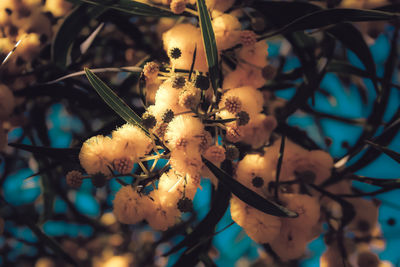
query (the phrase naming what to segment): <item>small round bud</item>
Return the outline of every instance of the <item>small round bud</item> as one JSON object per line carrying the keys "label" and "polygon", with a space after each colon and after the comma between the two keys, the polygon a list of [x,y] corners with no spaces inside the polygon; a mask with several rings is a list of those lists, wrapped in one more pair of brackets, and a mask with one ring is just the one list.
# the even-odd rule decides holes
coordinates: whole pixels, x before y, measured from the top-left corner
{"label": "small round bud", "polygon": [[147,112],[145,112],[142,116],[142,122],[143,126],[147,128],[147,129],[151,129],[155,127],[157,122],[155,117],[151,114]]}
{"label": "small round bud", "polygon": [[94,174],[91,179],[92,180],[92,184],[97,188],[103,187],[106,183],[107,179],[105,175],[104,174],[99,172],[99,173]]}
{"label": "small round bud", "polygon": [[183,13],[186,7],[186,3],[185,0],[172,0],[170,7],[171,11],[175,14],[179,14]]}
{"label": "small round bud", "polygon": [[153,62],[150,62],[146,63],[143,69],[143,73],[147,79],[152,80],[153,80],[158,76],[159,70],[159,65],[157,63]]}
{"label": "small round bud", "polygon": [[174,112],[170,109],[169,109],[165,111],[162,116],[162,120],[163,122],[168,123],[174,118]]}
{"label": "small round bud", "polygon": [[229,112],[234,114],[238,113],[241,109],[242,105],[240,100],[239,97],[235,96],[230,96],[225,99],[225,107],[228,111]]}
{"label": "small round bud", "polygon": [[263,186],[264,184],[264,180],[260,177],[256,176],[258,177],[254,177],[252,180],[252,185],[257,188],[259,188]]}
{"label": "small round bud", "polygon": [[357,261],[359,267],[360,266],[372,267],[376,267],[380,266],[380,262],[379,257],[375,254],[369,251],[366,251],[359,253]]}
{"label": "small round bud", "polygon": [[277,72],[276,68],[270,65],[265,66],[262,70],[262,74],[263,78],[267,80],[271,80],[275,77]]}
{"label": "small round bud", "polygon": [[240,33],[240,38],[242,45],[247,46],[254,45],[257,41],[257,37],[255,33],[253,31],[245,30]]}
{"label": "small round bud", "polygon": [[204,132],[200,137],[201,141],[200,146],[201,150],[205,151],[212,143],[213,140],[211,135],[210,132],[206,131],[204,131]]}
{"label": "small round bud", "polygon": [[134,164],[133,161],[128,158],[123,158],[119,159],[115,159],[113,162],[114,170],[121,174],[127,174],[131,172]]}
{"label": "small round bud", "polygon": [[200,100],[196,91],[190,90],[185,90],[180,93],[178,102],[180,106],[190,109],[196,107]]}
{"label": "small round bud", "polygon": [[250,118],[248,113],[244,111],[241,111],[237,114],[238,118],[238,125],[241,126],[245,125],[249,122]]}
{"label": "small round bud", "polygon": [[239,158],[239,150],[236,146],[232,145],[228,145],[226,148],[226,153],[225,151],[226,157],[226,159],[231,160],[235,160]]}
{"label": "small round bud", "polygon": [[76,170],[74,170],[69,172],[68,172],[66,176],[66,181],[68,186],[75,188],[79,188],[82,184],[83,178],[82,173]]}
{"label": "small round bud", "polygon": [[178,210],[182,212],[189,212],[193,210],[193,204],[192,200],[186,197],[184,198],[179,200],[177,204]]}
{"label": "small round bud", "polygon": [[186,83],[186,79],[182,76],[176,76],[173,81],[172,86],[172,87],[176,89],[180,89],[184,87]]}
{"label": "small round bud", "polygon": [[196,78],[195,83],[195,87],[200,89],[203,90],[207,90],[210,86],[210,81],[208,77],[207,76],[199,75]]}
{"label": "small round bud", "polygon": [[172,48],[169,52],[170,57],[174,59],[176,59],[180,58],[182,53],[180,49],[177,47],[173,47],[175,48]]}

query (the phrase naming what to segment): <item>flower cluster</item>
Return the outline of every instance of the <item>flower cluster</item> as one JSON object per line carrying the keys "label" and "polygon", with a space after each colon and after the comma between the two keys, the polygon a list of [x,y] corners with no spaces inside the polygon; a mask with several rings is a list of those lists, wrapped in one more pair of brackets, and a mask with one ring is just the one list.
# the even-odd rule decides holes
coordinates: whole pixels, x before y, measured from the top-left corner
{"label": "flower cluster", "polygon": [[[108,178],[116,176],[115,172],[121,175],[130,175],[135,178],[132,184],[124,185],[115,195],[113,211],[118,221],[125,224],[134,224],[144,220],[154,229],[165,230],[174,225],[184,212],[191,211],[192,203],[202,178],[210,178],[216,186],[216,178],[203,163],[203,157],[219,167],[226,160],[234,161],[235,169],[233,175],[240,183],[266,199],[273,201],[297,214],[297,218],[281,218],[264,213],[235,196],[231,197],[231,217],[256,243],[268,243],[275,253],[284,261],[300,258],[305,254],[307,244],[322,233],[322,224],[326,222],[335,230],[342,226],[342,207],[333,199],[315,189],[330,179],[334,165],[332,157],[322,150],[307,150],[287,139],[281,160],[281,143],[279,135],[274,133],[277,123],[276,115],[285,102],[275,98],[272,93],[263,93],[261,89],[275,74],[275,69],[268,63],[268,44],[264,41],[258,41],[258,37],[253,31],[243,30],[239,20],[240,12],[222,13],[232,6],[233,1],[207,1],[212,15],[212,22],[219,56],[228,49],[235,64],[234,69],[222,63],[223,78],[217,88],[213,88],[209,78],[205,49],[200,28],[186,20],[173,26],[162,35],[164,49],[170,60],[169,64],[148,61],[144,66],[142,75],[149,105],[142,116],[141,127],[127,124],[112,132],[112,136],[94,136],[83,144],[79,157],[82,166],[89,175],[95,177],[101,175]],[[355,207],[356,215],[345,229],[352,232],[358,238],[367,238],[372,236],[377,226],[377,209],[370,200],[358,199],[345,199]],[[187,5],[193,5],[191,1],[174,0],[170,1],[152,1],[159,4],[169,5],[173,13],[180,14],[186,10]],[[323,189],[330,194],[351,193],[350,183],[342,181],[328,185]],[[72,172],[69,176],[70,185],[79,187],[82,177]],[[167,159],[168,163],[160,170],[154,167],[159,159]],[[135,163],[142,168],[142,174],[130,174]],[[154,159],[154,165],[149,169],[142,162]],[[371,256],[359,251],[360,261]],[[335,245],[331,245],[327,258],[334,254]],[[278,180],[277,165],[281,165]],[[150,192],[142,189],[151,186]]]}

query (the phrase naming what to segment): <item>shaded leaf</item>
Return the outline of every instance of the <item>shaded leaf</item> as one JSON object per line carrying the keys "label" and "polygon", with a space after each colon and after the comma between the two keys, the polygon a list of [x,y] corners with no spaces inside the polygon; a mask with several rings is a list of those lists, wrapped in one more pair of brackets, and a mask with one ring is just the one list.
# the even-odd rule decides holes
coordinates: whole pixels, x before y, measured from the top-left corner
{"label": "shaded leaf", "polygon": [[396,188],[400,188],[400,178],[394,178],[390,179],[365,177],[364,176],[354,175],[354,174],[350,176],[349,179],[354,180],[368,184],[376,186],[385,187]]}
{"label": "shaded leaf", "polygon": [[129,123],[139,126],[146,134],[149,134],[148,130],[141,123],[142,119],[121,99],[100,79],[92,72],[86,68],[85,71],[88,79],[91,84],[96,91],[107,104],[122,118]]}
{"label": "shaded leaf", "polygon": [[381,89],[379,86],[375,75],[376,71],[376,66],[369,48],[359,30],[349,23],[342,23],[326,30],[330,34],[340,41],[345,47],[349,49],[356,54],[365,67],[366,71],[371,75],[370,77],[374,85],[376,91],[379,95]]}
{"label": "shaded leaf", "polygon": [[105,7],[83,5],[79,5],[67,16],[61,25],[52,43],[51,49],[51,53],[52,61],[62,68],[66,66],[72,45],[76,38],[83,28],[89,24],[90,20],[96,18],[108,9]]}
{"label": "shaded leaf", "polygon": [[249,189],[234,179],[224,171],[219,168],[209,161],[203,157],[203,161],[212,173],[217,177],[220,182],[226,186],[240,199],[246,203],[259,210],[265,213],[276,216],[281,217],[291,217],[293,218],[298,216],[296,213],[289,210],[284,207],[277,204],[262,197],[253,191]]}
{"label": "shaded leaf", "polygon": [[398,14],[393,13],[374,10],[348,9],[340,8],[335,8],[331,9],[326,9],[313,12],[297,19],[277,30],[263,35],[259,37],[259,40],[269,38],[276,35],[288,33],[297,31],[320,28],[345,22],[377,21],[386,20],[390,20],[398,18]]}
{"label": "shaded leaf", "polygon": [[391,158],[399,163],[400,163],[400,153],[398,153],[388,148],[377,144],[367,140],[365,142],[370,145],[374,148],[387,155]]}
{"label": "shaded leaf", "polygon": [[149,1],[131,0],[111,0],[107,1],[103,0],[78,0],[81,2],[87,3],[103,7],[110,8],[123,12],[128,13],[133,15],[154,17],[177,16],[167,8],[160,6],[154,4]]}
{"label": "shaded leaf", "polygon": [[45,156],[52,159],[62,160],[66,160],[75,162],[79,162],[79,157],[78,157],[80,150],[80,148],[57,148],[45,147],[28,145],[15,143],[9,143],[8,145],[12,147],[30,152],[36,154]]}
{"label": "shaded leaf", "polygon": [[219,84],[218,56],[217,46],[216,45],[216,41],[213,29],[211,22],[211,18],[204,0],[197,0],[197,6],[199,14],[199,19],[200,27],[203,39],[204,48],[206,53],[206,58],[209,70],[210,77],[212,86],[215,94]]}

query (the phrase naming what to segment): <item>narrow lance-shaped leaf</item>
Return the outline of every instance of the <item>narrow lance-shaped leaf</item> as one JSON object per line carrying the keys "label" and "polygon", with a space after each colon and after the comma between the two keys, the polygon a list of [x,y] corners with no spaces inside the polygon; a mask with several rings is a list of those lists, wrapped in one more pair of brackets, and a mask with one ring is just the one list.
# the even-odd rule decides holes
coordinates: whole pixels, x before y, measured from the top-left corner
{"label": "narrow lance-shaped leaf", "polygon": [[320,28],[345,22],[377,21],[384,20],[390,20],[398,18],[398,14],[374,10],[347,9],[341,8],[336,8],[334,9],[329,9],[317,11],[306,15],[297,19],[277,30],[270,33],[265,34],[259,37],[259,39],[264,39],[269,38],[276,35],[288,33],[303,30]]}
{"label": "narrow lance-shaped leaf", "polygon": [[78,0],[81,2],[87,3],[100,6],[114,9],[123,12],[139,16],[163,17],[170,16],[177,16],[167,8],[153,4],[149,1],[137,0],[113,0],[109,1],[105,0]]}
{"label": "narrow lance-shaped leaf", "polygon": [[86,68],[85,70],[87,78],[93,87],[100,96],[106,103],[108,105],[122,118],[127,122],[138,126],[147,134],[149,134],[148,130],[142,125],[142,121],[140,117],[120,98],[114,93],[112,89],[107,86],[104,82],[88,69]]}
{"label": "narrow lance-shaped leaf", "polygon": [[73,10],[71,14],[64,20],[56,34],[56,35],[52,43],[51,50],[52,61],[56,63],[58,66],[63,68],[67,65],[68,57],[70,53],[71,47],[77,36],[83,28],[89,24],[90,20],[96,18],[106,11],[108,7],[90,6],[85,4],[79,6]]}
{"label": "narrow lance-shaped leaf", "polygon": [[400,163],[400,154],[392,150],[374,143],[370,141],[366,140],[365,142],[370,145],[374,148],[389,156],[391,158],[399,163]]}
{"label": "narrow lance-shaped leaf", "polygon": [[202,34],[204,47],[206,54],[206,58],[209,70],[210,80],[211,78],[211,83],[215,94],[218,87],[219,80],[218,59],[218,52],[217,48],[216,41],[212,25],[210,16],[205,3],[205,0],[197,0],[197,4],[199,15],[200,28]]}
{"label": "narrow lance-shaped leaf", "polygon": [[253,191],[249,189],[234,179],[229,175],[209,161],[203,157],[203,161],[212,173],[217,177],[219,181],[230,189],[233,194],[246,203],[259,210],[265,213],[276,216],[281,217],[291,217],[293,218],[298,216],[296,213],[289,210],[284,207],[279,205],[264,198],[259,195]]}
{"label": "narrow lance-shaped leaf", "polygon": [[45,147],[26,145],[24,144],[12,143],[7,144],[12,147],[30,152],[36,154],[42,155],[53,159],[62,160],[67,160],[75,162],[79,162],[78,156],[79,154],[80,149],[78,148],[57,148]]}

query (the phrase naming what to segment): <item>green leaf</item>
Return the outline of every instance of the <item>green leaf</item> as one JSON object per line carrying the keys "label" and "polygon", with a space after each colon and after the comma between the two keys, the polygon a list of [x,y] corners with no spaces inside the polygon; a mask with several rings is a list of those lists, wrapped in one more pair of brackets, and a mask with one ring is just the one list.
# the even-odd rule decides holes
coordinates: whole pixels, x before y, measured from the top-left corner
{"label": "green leaf", "polygon": [[65,160],[73,162],[79,162],[79,158],[78,157],[80,149],[81,148],[57,148],[45,147],[26,145],[24,144],[12,143],[7,144],[12,147],[30,152],[36,154],[42,155],[52,159],[60,160],[65,161]]}
{"label": "green leaf", "polygon": [[393,179],[385,178],[376,178],[366,177],[352,174],[349,178],[350,179],[354,180],[368,184],[376,186],[385,187],[396,188],[400,188],[400,178],[391,178]]}
{"label": "green leaf", "polygon": [[328,9],[316,11],[312,13],[303,16],[297,19],[277,30],[263,35],[258,38],[263,39],[269,38],[276,35],[288,33],[298,31],[310,29],[315,29],[346,22],[376,21],[385,20],[390,20],[398,18],[398,14],[374,10],[349,9],[339,8],[332,9]]}
{"label": "green leaf", "polygon": [[328,29],[327,32],[332,35],[342,43],[345,47],[349,49],[356,54],[365,67],[366,71],[372,75],[370,77],[374,85],[377,94],[380,94],[381,87],[378,85],[377,80],[375,75],[376,71],[376,66],[369,48],[360,32],[356,27],[349,23],[343,23]]}
{"label": "green leaf", "polygon": [[219,81],[218,58],[218,54],[215,37],[211,21],[210,15],[208,11],[204,0],[197,0],[197,5],[199,16],[200,27],[203,39],[204,48],[206,53],[206,58],[209,70],[210,77],[212,86],[215,94],[218,87]]}
{"label": "green leaf", "polygon": [[108,9],[105,7],[94,6],[89,6],[85,4],[77,7],[67,16],[61,25],[52,43],[51,49],[51,53],[52,61],[58,66],[62,68],[66,67],[69,55],[73,44],[76,38],[83,28],[89,24],[90,20],[96,18]]}
{"label": "green leaf", "polygon": [[153,4],[149,1],[121,0],[108,1],[102,0],[78,0],[81,2],[87,3],[103,7],[104,8],[111,8],[116,10],[134,15],[141,16],[160,17],[173,16],[177,15],[173,13],[167,8]]}
{"label": "green leaf", "polygon": [[219,168],[209,161],[203,157],[203,161],[212,173],[217,177],[220,182],[226,186],[240,199],[246,203],[259,210],[265,213],[276,216],[281,217],[289,217],[293,218],[298,216],[296,213],[289,210],[284,207],[279,205],[264,198],[259,195],[253,191],[244,186],[240,183],[234,179],[224,171]]}
{"label": "green leaf", "polygon": [[387,148],[388,147],[381,146],[377,144],[367,140],[364,142],[370,145],[377,150],[387,155],[391,158],[399,163],[400,163],[400,153],[398,153],[392,150]]}
{"label": "green leaf", "polygon": [[85,68],[86,75],[89,81],[93,87],[100,96],[106,103],[108,105],[122,118],[127,122],[139,126],[148,136],[149,134],[148,130],[141,124],[142,120],[125,102],[114,93],[112,89],[108,87],[105,83],[92,72],[89,69]]}

